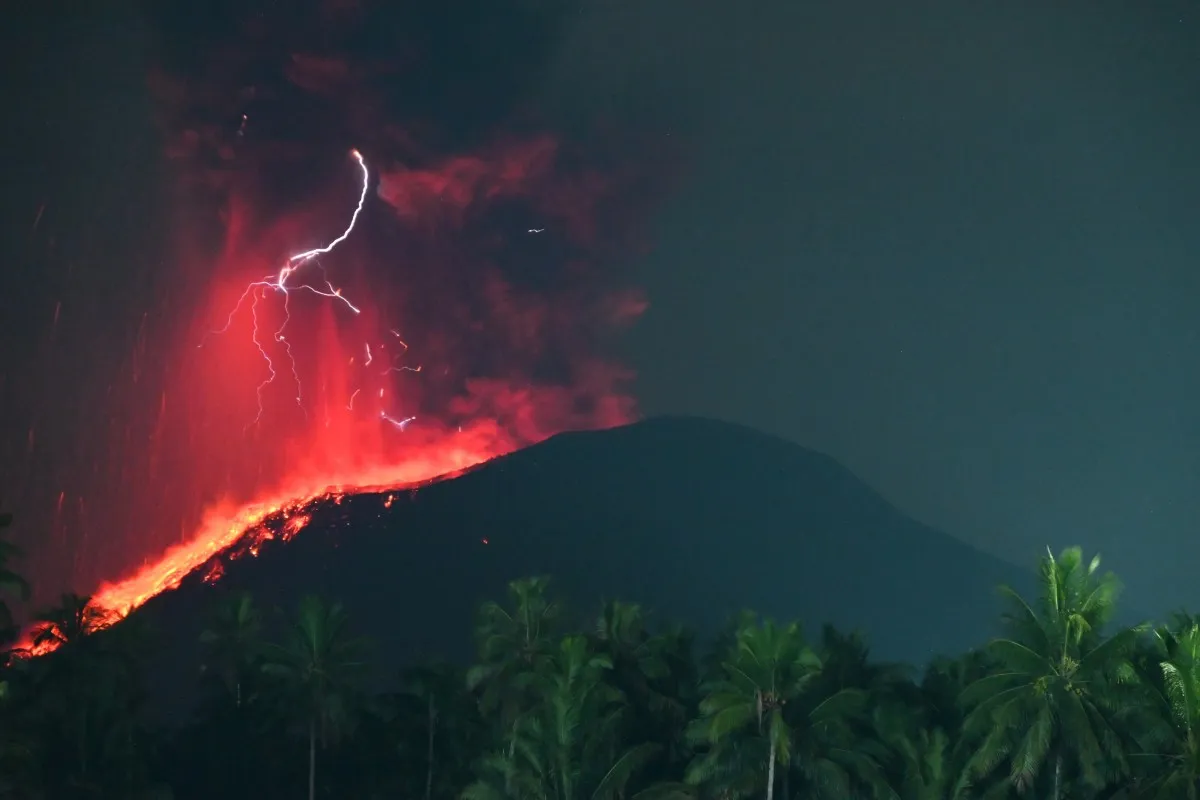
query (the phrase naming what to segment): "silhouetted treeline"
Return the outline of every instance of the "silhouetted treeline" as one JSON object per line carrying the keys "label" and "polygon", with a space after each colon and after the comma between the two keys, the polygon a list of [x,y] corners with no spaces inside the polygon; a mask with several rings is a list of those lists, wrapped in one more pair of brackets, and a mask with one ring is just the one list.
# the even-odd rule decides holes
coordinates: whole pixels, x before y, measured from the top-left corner
{"label": "silhouetted treeline", "polygon": [[[774,622],[747,612],[701,653],[683,629],[650,626],[638,605],[609,602],[583,624],[570,624],[545,578],[515,581],[504,600],[483,605],[475,633],[478,646],[474,665],[425,664],[404,669],[386,695],[365,692],[373,652],[335,601],[311,597],[274,626],[251,595],[224,593],[211,610],[196,671],[203,698],[190,722],[170,730],[149,730],[143,722],[146,650],[154,644],[136,615],[116,623],[73,595],[41,617],[33,643],[58,645],[50,656],[9,659],[0,686],[0,796],[16,798],[222,798],[407,798],[411,800],[693,800],[840,798],[951,800],[970,798],[1196,798],[1200,792],[1200,624],[1187,614],[1158,627],[1115,629],[1110,626],[1118,582],[1072,548],[1040,562],[1041,596],[1009,595],[1003,635],[975,652],[937,660],[922,671],[872,660],[863,638],[827,628],[806,636],[799,624]],[[0,546],[0,584],[20,590],[25,585],[7,570],[11,549]]]}

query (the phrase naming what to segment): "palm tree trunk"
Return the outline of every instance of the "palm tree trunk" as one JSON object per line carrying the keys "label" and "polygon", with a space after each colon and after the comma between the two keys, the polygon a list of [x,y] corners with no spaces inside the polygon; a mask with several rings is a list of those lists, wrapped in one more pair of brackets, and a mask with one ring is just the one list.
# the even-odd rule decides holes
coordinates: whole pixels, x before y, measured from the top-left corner
{"label": "palm tree trunk", "polygon": [[1062,756],[1061,754],[1057,754],[1055,762],[1054,782],[1053,791],[1053,800],[1059,800],[1061,791]]}
{"label": "palm tree trunk", "polygon": [[316,747],[316,723],[315,718],[310,720],[309,741],[309,759],[308,782],[308,792],[309,800],[315,800],[315,769]]}
{"label": "palm tree trunk", "polygon": [[77,732],[77,739],[78,755],[81,777],[86,778],[88,771],[89,762],[88,753],[88,713],[86,707],[81,711],[80,722]]}
{"label": "palm tree trunk", "polygon": [[766,800],[773,800],[775,778],[776,744],[774,738],[772,738],[769,751],[768,782],[767,789]]}
{"label": "palm tree trunk", "polygon": [[434,744],[436,717],[436,711],[432,694],[429,699],[428,726],[427,765],[427,771],[425,791],[425,800],[431,800],[432,787],[434,764]]}

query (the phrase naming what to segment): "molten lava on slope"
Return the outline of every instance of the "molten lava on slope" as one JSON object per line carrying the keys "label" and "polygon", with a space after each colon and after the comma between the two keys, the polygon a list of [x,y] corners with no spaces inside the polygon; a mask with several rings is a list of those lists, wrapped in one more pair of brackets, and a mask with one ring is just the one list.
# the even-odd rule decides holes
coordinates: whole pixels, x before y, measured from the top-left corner
{"label": "molten lava on slope", "polygon": [[[356,85],[332,88],[297,77],[293,35],[273,49],[244,31],[185,64],[171,62],[149,81],[177,199],[161,223],[172,230],[169,252],[148,254],[143,274],[105,264],[105,292],[65,296],[71,314],[55,318],[54,346],[97,368],[39,397],[39,419],[28,430],[14,512],[24,532],[38,605],[49,605],[62,589],[79,589],[107,612],[126,614],[200,569],[217,581],[225,559],[255,553],[262,540],[296,535],[312,502],[344,493],[408,487],[459,471],[567,430],[612,427],[636,418],[626,371],[605,356],[608,335],[634,321],[647,306],[639,293],[611,273],[642,247],[641,219],[657,192],[663,154],[637,151],[613,132],[568,140],[502,114],[469,135],[444,136],[438,120],[404,118],[411,105],[392,103],[396,74],[374,59],[337,72]],[[312,22],[333,50],[377,25],[373,18],[350,15],[333,31],[327,19]],[[132,345],[125,354],[102,352],[95,320],[138,321],[118,342]],[[248,30],[273,35],[256,17]],[[355,60],[348,43],[338,59]]]}
{"label": "molten lava on slope", "polygon": [[212,509],[192,539],[174,547],[126,578],[102,585],[92,597],[92,603],[106,611],[123,616],[160,593],[176,588],[184,578],[207,563],[206,580],[216,581],[223,571],[221,558],[235,559],[247,555],[256,556],[263,541],[276,538],[286,541],[302,530],[309,520],[306,510],[315,503],[339,499],[347,493],[376,492],[413,489],[435,480],[453,477],[491,458],[508,452],[510,448],[491,450],[475,447],[457,448],[448,441],[443,448],[430,451],[432,455],[413,459],[369,473],[329,480],[320,490],[306,490],[295,486],[241,507],[219,506]]}
{"label": "molten lava on slope", "polygon": [[[320,490],[306,490],[297,485],[243,506],[222,505],[212,508],[192,538],[172,548],[123,579],[101,585],[91,599],[91,604],[111,620],[120,619],[161,593],[175,589],[192,573],[202,568],[205,582],[214,583],[223,576],[226,562],[249,556],[257,556],[264,542],[272,540],[289,541],[310,522],[310,508],[323,502],[339,503],[346,494],[415,490],[438,480],[453,478],[496,456],[505,454],[512,448],[497,449],[500,443],[477,430],[474,435],[469,431],[454,434],[453,439],[430,445],[427,451],[395,465],[352,476],[329,479]],[[55,649],[53,642],[34,647],[28,635],[17,648],[32,655],[42,655]],[[390,507],[394,495],[387,494],[383,507]]]}

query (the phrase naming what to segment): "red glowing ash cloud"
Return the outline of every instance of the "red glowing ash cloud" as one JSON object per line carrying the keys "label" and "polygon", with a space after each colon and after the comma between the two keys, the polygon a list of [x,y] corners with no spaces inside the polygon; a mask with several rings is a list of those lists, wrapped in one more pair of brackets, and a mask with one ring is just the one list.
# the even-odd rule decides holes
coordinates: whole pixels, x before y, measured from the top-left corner
{"label": "red glowing ash cloud", "polygon": [[[395,96],[403,68],[337,54],[268,63],[292,44],[262,45],[276,30],[253,15],[240,37],[203,58],[205,70],[186,66],[155,76],[153,91],[180,193],[175,210],[177,251],[157,275],[160,306],[138,309],[137,342],[119,374],[89,394],[107,398],[86,411],[107,420],[85,429],[86,441],[53,482],[45,526],[54,535],[33,572],[47,597],[64,584],[92,592],[98,607],[125,614],[207,564],[206,580],[220,579],[221,555],[254,555],[265,537],[296,535],[312,502],[354,491],[419,485],[570,429],[613,426],[635,418],[627,371],[606,357],[608,339],[646,309],[646,299],[612,275],[641,245],[637,229],[661,176],[626,146],[609,135],[585,143],[548,134],[512,135],[505,111],[476,124],[461,147],[442,146],[436,119],[444,110],[425,102],[422,118],[399,117],[441,91]],[[348,42],[369,24],[351,17],[343,22]],[[497,90],[486,84],[474,96],[490,102]],[[317,41],[337,40],[324,20]],[[380,3],[380,13],[399,13],[397,4]],[[346,155],[352,145],[361,148],[362,162]],[[365,200],[359,166],[369,169]]]}
{"label": "red glowing ash cloud", "polygon": [[[269,517],[293,515],[285,529],[294,534],[308,519],[299,512],[315,500],[356,491],[409,486],[458,471],[566,429],[618,425],[634,418],[634,403],[617,388],[629,375],[582,350],[577,361],[571,357],[589,328],[625,321],[645,306],[635,295],[597,293],[589,309],[576,290],[555,291],[554,280],[524,291],[515,287],[495,264],[481,261],[475,274],[459,265],[457,276],[470,282],[455,298],[438,281],[418,280],[427,294],[405,295],[407,270],[379,270],[380,256],[361,246],[352,256],[359,213],[370,215],[369,181],[360,185],[351,223],[333,239],[288,258],[282,268],[247,282],[216,334],[206,338],[185,379],[195,389],[185,411],[193,476],[235,498],[210,505],[191,534],[121,580],[102,584],[93,599],[103,609],[123,615],[163,591],[175,588],[187,575],[263,527]],[[534,186],[551,184],[555,150],[544,138],[492,165],[480,158],[452,159],[440,168],[391,172],[380,180],[377,194],[398,213],[384,225],[421,226],[440,214],[454,217],[453,231],[466,228],[464,217],[505,196],[522,197]],[[541,228],[512,229],[511,237],[537,236],[558,227],[547,239],[586,239],[575,210],[560,206],[530,216]],[[251,269],[260,252],[233,241],[226,247],[225,268],[234,275]],[[263,240],[298,227],[290,219],[276,224]],[[465,255],[450,248],[438,248],[450,268]],[[198,419],[216,439],[198,440],[193,431]],[[536,380],[531,372],[548,363],[553,369],[548,380]],[[230,294],[221,286],[213,293],[214,303]],[[213,566],[205,578],[217,580],[221,567]],[[222,486],[211,472],[234,478]],[[356,151],[355,157],[368,177],[366,162]],[[257,540],[242,551],[257,555]],[[357,281],[354,291],[337,288]]]}
{"label": "red glowing ash cloud", "polygon": [[[309,520],[303,510],[313,502],[357,491],[407,487],[456,472],[566,429],[618,425],[634,418],[634,401],[618,389],[630,375],[589,352],[590,337],[606,326],[621,325],[646,306],[637,292],[602,290],[588,275],[577,245],[594,237],[599,208],[563,201],[570,196],[596,202],[594,177],[566,185],[555,174],[556,145],[543,137],[508,151],[494,162],[476,156],[452,158],[431,168],[395,170],[382,176],[374,193],[364,157],[354,154],[367,180],[346,196],[356,200],[350,224],[340,231],[313,213],[281,219],[252,236],[252,226],[233,218],[208,310],[199,319],[225,318],[215,335],[192,332],[202,346],[180,362],[174,385],[162,392],[146,489],[172,498],[206,498],[198,521],[186,535],[119,580],[103,582],[93,594],[93,604],[111,614],[126,614],[207,564],[206,581],[218,581],[224,569],[217,555],[254,555],[272,531],[264,522],[283,515],[285,539],[297,533]],[[510,198],[522,199],[526,225],[483,237],[482,248],[457,247],[442,238],[441,230],[471,241],[473,217]],[[519,286],[498,262],[506,247],[505,237],[558,243],[548,254],[527,248],[525,258],[542,261]],[[284,247],[283,238],[310,248],[263,273],[267,253]],[[187,465],[175,487],[158,467],[167,462]],[[382,199],[394,212],[356,230],[356,223],[378,211]],[[177,514],[186,509],[166,502],[160,510]],[[374,246],[357,242],[354,235],[375,236]],[[547,206],[527,201],[551,197]],[[242,286],[231,306],[232,286]]]}

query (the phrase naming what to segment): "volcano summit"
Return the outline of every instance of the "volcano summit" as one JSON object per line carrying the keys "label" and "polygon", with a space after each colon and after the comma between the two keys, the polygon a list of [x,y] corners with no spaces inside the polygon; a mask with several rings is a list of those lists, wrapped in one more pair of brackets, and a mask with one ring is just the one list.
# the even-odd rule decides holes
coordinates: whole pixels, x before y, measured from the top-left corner
{"label": "volcano summit", "polygon": [[603,597],[631,598],[659,614],[710,632],[745,606],[777,616],[864,630],[882,657],[919,661],[974,644],[979,636],[978,619],[995,618],[997,583],[1025,588],[1025,573],[903,515],[833,459],[799,446],[733,425],[691,418],[659,418],[603,431],[562,434],[458,475],[409,490],[318,497],[247,529],[230,548],[187,575],[177,591],[162,593],[139,610],[167,637],[172,663],[193,663],[204,609],[218,592],[249,589],[266,604],[289,608],[303,594],[319,593],[341,601],[378,644],[381,662],[395,666],[419,656],[467,657],[470,643],[464,635],[481,600],[501,595],[507,581],[534,573],[552,575],[576,611],[587,612]]}

